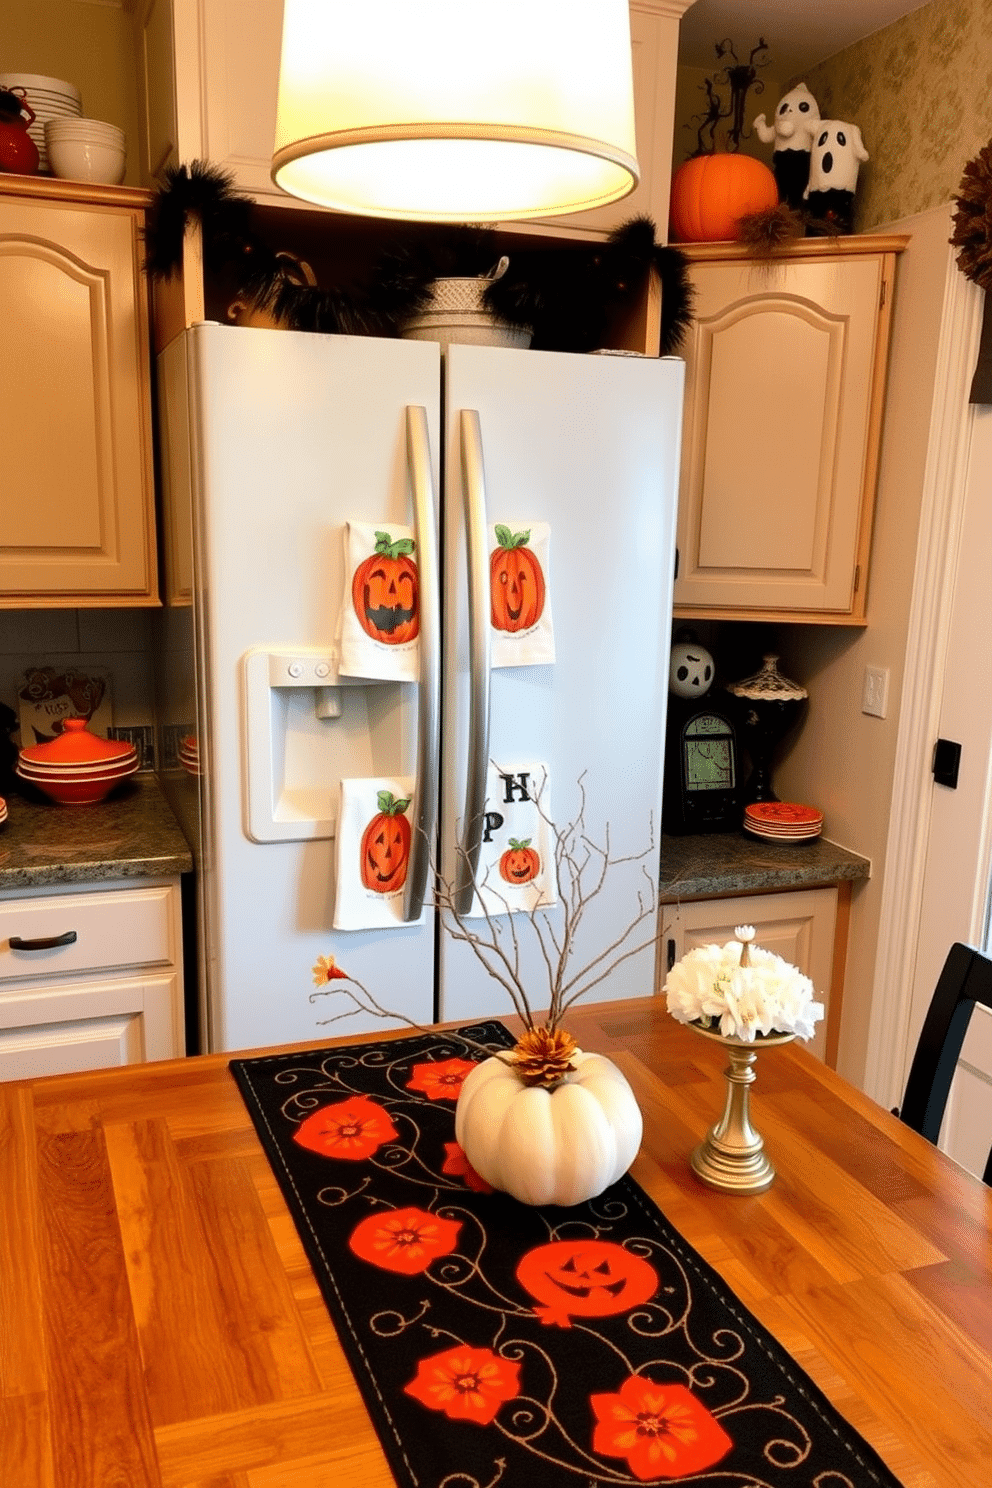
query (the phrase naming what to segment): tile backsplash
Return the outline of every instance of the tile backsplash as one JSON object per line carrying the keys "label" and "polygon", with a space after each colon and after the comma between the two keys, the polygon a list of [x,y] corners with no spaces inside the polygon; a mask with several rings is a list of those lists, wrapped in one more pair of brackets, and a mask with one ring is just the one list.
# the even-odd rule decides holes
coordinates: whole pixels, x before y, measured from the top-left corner
{"label": "tile backsplash", "polygon": [[0,610],[0,701],[18,713],[18,687],[28,667],[43,666],[66,669],[107,671],[111,677],[112,719],[115,735],[134,741],[149,764],[154,716],[154,698],[151,661],[151,613],[142,609],[109,610]]}

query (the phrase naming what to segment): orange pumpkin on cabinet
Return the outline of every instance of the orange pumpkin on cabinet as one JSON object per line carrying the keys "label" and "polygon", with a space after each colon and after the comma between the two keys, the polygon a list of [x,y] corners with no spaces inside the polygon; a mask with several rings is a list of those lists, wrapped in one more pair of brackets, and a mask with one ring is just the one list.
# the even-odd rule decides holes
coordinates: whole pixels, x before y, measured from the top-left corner
{"label": "orange pumpkin on cabinet", "polygon": [[680,242],[703,242],[733,240],[738,237],[738,220],[744,215],[778,205],[778,190],[774,175],[768,167],[755,158],[737,153],[713,153],[694,157],[683,164],[674,175],[671,188],[670,222],[672,237]]}
{"label": "orange pumpkin on cabinet", "polygon": [[499,861],[499,871],[502,878],[509,883],[523,883],[533,880],[540,871],[540,859],[537,851],[530,846],[531,839],[518,840],[511,837],[509,847],[502,855]]}
{"label": "orange pumpkin on cabinet", "polygon": [[541,565],[535,553],[528,546],[531,531],[513,533],[505,525],[496,525],[495,532],[498,544],[491,556],[490,562],[492,626],[498,630],[511,633],[528,629],[540,619],[545,604],[545,581]]}
{"label": "orange pumpkin on cabinet", "polygon": [[352,581],[353,606],[360,625],[370,637],[389,645],[398,645],[415,639],[419,631],[419,577],[417,567],[411,556],[416,546],[411,538],[392,539],[389,533],[377,531],[374,553],[357,566]]}
{"label": "orange pumpkin on cabinet", "polygon": [[361,840],[361,876],[364,887],[382,894],[394,892],[404,885],[407,872],[411,840],[411,826],[405,814],[411,798],[394,798],[390,792],[380,791],[377,796],[379,810],[366,827]]}

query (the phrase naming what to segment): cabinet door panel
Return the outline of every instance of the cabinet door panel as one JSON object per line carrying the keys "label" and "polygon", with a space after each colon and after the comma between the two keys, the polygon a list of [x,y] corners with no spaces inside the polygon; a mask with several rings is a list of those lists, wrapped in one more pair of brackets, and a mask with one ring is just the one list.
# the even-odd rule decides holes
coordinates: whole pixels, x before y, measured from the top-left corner
{"label": "cabinet door panel", "polygon": [[680,571],[675,594],[676,605],[740,609],[851,612],[862,514],[871,496],[870,430],[884,258],[878,255],[762,264],[751,261],[703,261],[692,266],[697,295],[693,332],[686,351],[687,383],[679,522]]}
{"label": "cabinet door panel", "polygon": [[[701,458],[700,523],[698,558],[700,569],[750,570],[756,574],[790,571],[824,583],[841,373],[845,348],[844,322],[798,300],[778,295],[765,300],[740,302],[699,326],[699,353],[710,369],[696,447]],[[774,398],[742,398],[743,387],[775,388]],[[741,461],[742,449],[769,450],[769,462]],[[783,377],[782,368],[803,367],[803,378]],[[788,491],[788,519],[783,521],[782,496]]]}
{"label": "cabinet door panel", "polygon": [[0,365],[0,434],[8,499],[0,503],[0,590],[7,606],[28,602],[73,603],[87,598],[151,599],[154,589],[154,550],[146,321],[137,290],[137,215],[131,212],[32,200],[4,199],[0,201],[0,319],[5,329],[5,350]]}
{"label": "cabinet door panel", "polygon": [[179,974],[171,971],[161,976],[112,978],[104,981],[69,981],[8,989],[0,1000],[0,1081],[119,1066],[148,1060],[180,1057],[184,1051]]}
{"label": "cabinet door panel", "polygon": [[144,1056],[141,1021],[140,1015],[127,1014],[100,1018],[84,1019],[70,1023],[51,1023],[0,1032],[0,1080],[25,1079],[123,1066],[140,1062]]}

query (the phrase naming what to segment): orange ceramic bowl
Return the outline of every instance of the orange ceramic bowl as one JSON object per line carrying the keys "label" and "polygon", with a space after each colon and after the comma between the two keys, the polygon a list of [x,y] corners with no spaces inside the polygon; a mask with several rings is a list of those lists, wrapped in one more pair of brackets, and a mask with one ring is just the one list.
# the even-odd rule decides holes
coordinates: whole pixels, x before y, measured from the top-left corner
{"label": "orange ceramic bowl", "polygon": [[100,776],[91,775],[75,779],[59,778],[47,778],[21,770],[20,765],[15,766],[15,773],[35,786],[57,804],[89,804],[101,801],[122,781],[138,770],[136,760],[131,768],[111,770]]}

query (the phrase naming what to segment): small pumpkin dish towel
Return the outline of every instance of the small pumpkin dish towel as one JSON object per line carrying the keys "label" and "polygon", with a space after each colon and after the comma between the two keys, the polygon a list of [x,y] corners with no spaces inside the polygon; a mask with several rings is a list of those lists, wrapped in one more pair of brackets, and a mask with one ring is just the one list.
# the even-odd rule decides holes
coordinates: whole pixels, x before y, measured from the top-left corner
{"label": "small pumpkin dish towel", "polygon": [[412,843],[414,796],[413,777],[342,779],[336,838],[336,874],[333,925],[336,930],[357,930],[396,927],[403,922],[403,899]]}
{"label": "small pumpkin dish towel", "polygon": [[348,521],[344,526],[345,583],[338,629],[340,641],[340,674],[384,680],[416,681],[419,677],[419,574],[412,528],[395,524]]}
{"label": "small pumpkin dish towel", "polygon": [[549,586],[550,574],[549,558],[550,528],[546,522],[514,522],[490,526],[491,664],[495,667],[547,664],[555,661],[555,647]]}
{"label": "small pumpkin dish towel", "polygon": [[488,770],[485,826],[476,876],[476,892],[470,914],[474,916],[507,914],[557,903],[555,838],[552,826],[550,780],[547,764],[535,763],[500,766],[491,762]]}

